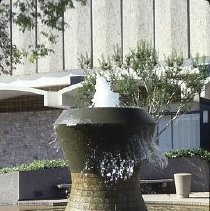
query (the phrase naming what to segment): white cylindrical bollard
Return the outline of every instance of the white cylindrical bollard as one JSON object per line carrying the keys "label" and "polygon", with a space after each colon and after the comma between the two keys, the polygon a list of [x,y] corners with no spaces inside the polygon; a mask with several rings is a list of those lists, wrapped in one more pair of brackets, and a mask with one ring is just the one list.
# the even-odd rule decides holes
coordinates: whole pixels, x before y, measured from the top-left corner
{"label": "white cylindrical bollard", "polygon": [[191,191],[191,179],[192,175],[189,173],[178,173],[174,174],[174,175],[176,191],[176,194],[178,198],[188,198]]}

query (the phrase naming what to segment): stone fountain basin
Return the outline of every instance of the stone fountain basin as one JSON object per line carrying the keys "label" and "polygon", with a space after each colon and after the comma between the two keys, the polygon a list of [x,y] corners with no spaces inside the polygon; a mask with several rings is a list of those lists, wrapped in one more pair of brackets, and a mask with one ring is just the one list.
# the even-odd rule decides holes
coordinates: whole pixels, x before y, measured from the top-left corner
{"label": "stone fountain basin", "polygon": [[[56,130],[66,157],[69,162],[69,165],[72,173],[79,173],[84,170],[84,167],[87,162],[87,159],[92,159],[93,165],[93,171],[98,160],[99,162],[103,152],[112,153],[121,153],[122,159],[126,159],[128,154],[130,153],[132,159],[133,153],[131,143],[131,138],[141,131],[143,136],[147,137],[149,134],[153,134],[155,123],[151,116],[143,109],[139,108],[86,108],[84,109],[72,109],[67,111],[57,122]],[[62,120],[65,114],[65,121]]]}
{"label": "stone fountain basin", "polygon": [[155,124],[154,120],[153,119],[145,109],[141,108],[125,107],[127,108],[119,107],[99,107],[95,108],[90,108],[70,109],[65,111],[58,119],[55,123],[55,126],[59,124],[66,124],[70,126],[78,125],[83,124],[125,124],[130,125],[128,124],[136,125]]}
{"label": "stone fountain basin", "polygon": [[[55,122],[56,131],[71,170],[72,186],[69,201],[65,211],[99,211],[111,211],[115,210],[124,211],[145,211],[147,210],[141,195],[140,185],[139,181],[140,175],[140,162],[134,162],[141,152],[138,148],[143,143],[151,142],[151,138],[154,132],[155,123],[151,116],[145,110],[138,108],[85,108],[85,109],[66,110]],[[132,171],[128,170],[132,167]],[[116,183],[112,181],[117,181]]]}

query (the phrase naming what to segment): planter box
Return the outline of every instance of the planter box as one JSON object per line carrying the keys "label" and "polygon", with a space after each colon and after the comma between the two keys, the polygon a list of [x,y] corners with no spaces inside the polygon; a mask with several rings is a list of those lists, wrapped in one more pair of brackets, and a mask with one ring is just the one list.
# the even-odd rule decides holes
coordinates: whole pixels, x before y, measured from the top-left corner
{"label": "planter box", "polygon": [[[209,191],[209,187],[210,173],[209,171],[210,167],[210,162],[201,159],[196,157],[191,157],[193,158],[188,157],[190,158],[172,158],[168,159],[168,166],[164,169],[162,169],[147,162],[143,162],[142,167],[141,175],[141,179],[173,179],[175,173],[191,173],[192,175],[192,182],[191,191],[194,192],[198,192]],[[175,193],[175,189],[170,191],[174,193]]]}
{"label": "planter box", "polygon": [[46,199],[53,198],[57,198],[62,197],[62,195],[57,188],[56,184],[66,183],[70,182],[69,174],[69,170],[66,168],[56,168],[54,169],[47,169],[34,171],[16,172],[4,174],[0,174],[0,204],[16,204],[20,200]]}

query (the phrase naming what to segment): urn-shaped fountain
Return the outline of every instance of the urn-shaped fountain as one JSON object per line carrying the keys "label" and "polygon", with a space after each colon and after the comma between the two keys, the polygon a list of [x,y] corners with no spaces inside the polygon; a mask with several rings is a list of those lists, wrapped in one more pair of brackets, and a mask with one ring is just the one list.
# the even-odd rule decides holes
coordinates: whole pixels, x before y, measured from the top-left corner
{"label": "urn-shaped fountain", "polygon": [[122,108],[117,107],[113,108],[98,108],[70,109],[61,114],[55,124],[57,134],[60,140],[65,156],[69,163],[72,183],[70,196],[66,211],[132,211],[145,211],[147,210],[142,197],[140,187],[140,162],[146,153],[146,145],[150,143],[154,132],[155,124],[151,116],[141,108]]}

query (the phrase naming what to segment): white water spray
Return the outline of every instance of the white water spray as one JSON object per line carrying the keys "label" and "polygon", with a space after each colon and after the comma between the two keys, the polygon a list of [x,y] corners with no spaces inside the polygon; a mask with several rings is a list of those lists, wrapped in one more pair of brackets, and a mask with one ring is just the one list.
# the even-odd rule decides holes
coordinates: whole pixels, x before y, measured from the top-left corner
{"label": "white water spray", "polygon": [[96,81],[95,89],[96,91],[92,100],[93,104],[93,107],[115,107],[119,106],[120,101],[119,100],[119,93],[116,93],[112,91],[110,85],[106,80],[106,79],[100,76],[97,76]]}

